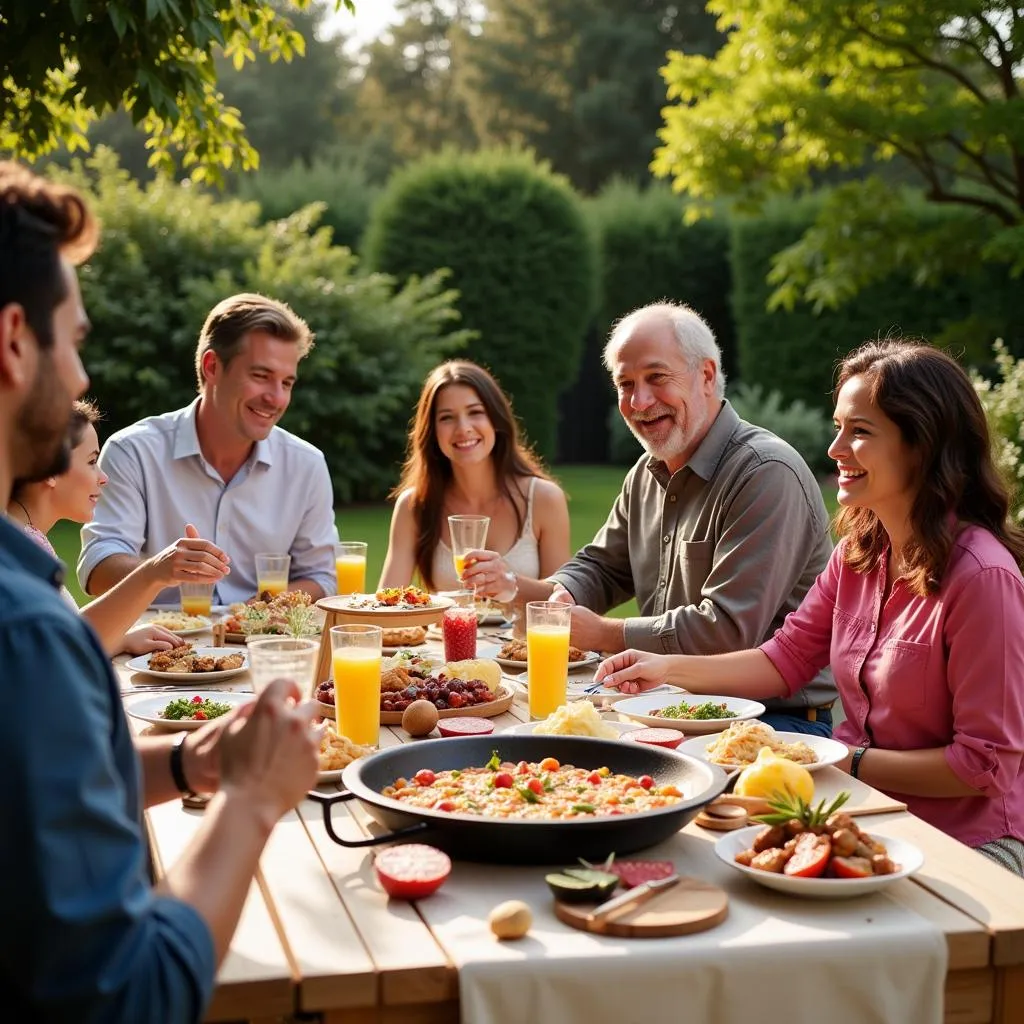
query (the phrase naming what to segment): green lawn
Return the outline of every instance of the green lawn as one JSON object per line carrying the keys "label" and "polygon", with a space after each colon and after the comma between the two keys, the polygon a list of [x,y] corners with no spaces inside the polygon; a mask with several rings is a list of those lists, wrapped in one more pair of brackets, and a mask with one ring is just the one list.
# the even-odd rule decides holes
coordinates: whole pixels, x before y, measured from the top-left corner
{"label": "green lawn", "polygon": [[[554,472],[569,498],[571,529],[571,549],[575,551],[591,540],[604,521],[621,484],[625,470],[620,467],[590,466],[562,466]],[[336,512],[340,537],[345,540],[362,540],[368,542],[368,584],[374,585],[379,576],[386,552],[391,512],[390,504],[341,506]],[[51,532],[50,537],[60,557],[73,569],[80,549],[79,529],[73,524],[64,520]],[[833,486],[822,486],[830,514],[835,512],[835,491]],[[72,570],[69,574],[68,585],[77,600],[82,601],[83,597]],[[621,616],[635,614],[637,605],[631,601],[614,612]]]}

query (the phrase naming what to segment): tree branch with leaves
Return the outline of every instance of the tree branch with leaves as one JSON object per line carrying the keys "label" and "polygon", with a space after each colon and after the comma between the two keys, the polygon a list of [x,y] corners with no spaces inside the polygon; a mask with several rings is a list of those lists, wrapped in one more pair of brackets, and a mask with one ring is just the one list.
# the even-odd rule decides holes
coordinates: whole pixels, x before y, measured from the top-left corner
{"label": "tree branch with leaves", "polygon": [[[832,307],[895,270],[908,271],[921,283],[970,261],[1006,261],[1015,273],[1024,272],[1024,102],[1019,85],[1024,58],[1024,22],[1018,5],[1002,0],[713,0],[707,5],[729,36],[714,59],[672,51],[663,70],[669,101],[652,167],[690,199],[686,214],[693,219],[710,211],[713,201],[729,197],[741,211],[757,211],[772,195],[812,191],[824,178],[849,178],[822,203],[815,226],[776,258],[771,280],[778,286],[772,301],[789,307],[801,300]],[[926,201],[963,211],[955,232],[942,226],[907,237],[906,197],[893,182],[910,173],[921,184]]]}
{"label": "tree branch with leaves", "polygon": [[[0,11],[0,150],[25,159],[35,159],[64,144],[71,151],[88,148],[85,130],[99,116],[122,105],[147,134],[151,165],[171,170],[175,151],[195,181],[220,181],[225,167],[255,168],[259,157],[247,140],[237,109],[228,106],[218,88],[213,52],[219,48],[240,68],[260,50],[274,59],[290,59],[305,52],[305,40],[287,18],[288,9],[307,10],[312,0],[37,0],[32,3],[4,4]],[[353,0],[331,0],[335,8],[354,10]]]}

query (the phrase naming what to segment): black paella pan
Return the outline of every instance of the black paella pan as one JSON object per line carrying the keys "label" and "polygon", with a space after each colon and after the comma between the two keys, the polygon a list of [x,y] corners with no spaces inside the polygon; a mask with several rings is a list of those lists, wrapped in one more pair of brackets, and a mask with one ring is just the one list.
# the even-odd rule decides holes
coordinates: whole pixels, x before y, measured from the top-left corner
{"label": "black paella pan", "polygon": [[[395,841],[425,842],[440,847],[456,858],[485,862],[550,864],[570,862],[579,857],[598,860],[613,852],[623,854],[655,845],[682,828],[701,808],[724,790],[728,777],[721,768],[673,751],[622,740],[600,740],[577,737],[497,734],[480,737],[432,740],[392,747],[349,764],[341,777],[348,791],[337,794],[310,793],[310,798],[322,804],[326,829],[333,840],[344,846],[368,846]],[[652,776],[656,785],[675,784],[685,797],[680,802],[664,808],[632,814],[551,821],[495,818],[417,808],[381,795],[398,777],[410,778],[423,767],[438,771],[486,765],[495,750],[500,760],[538,762],[549,755],[563,763],[594,769],[606,766],[614,773]],[[334,830],[330,807],[354,798],[387,830],[369,838],[344,838]]]}

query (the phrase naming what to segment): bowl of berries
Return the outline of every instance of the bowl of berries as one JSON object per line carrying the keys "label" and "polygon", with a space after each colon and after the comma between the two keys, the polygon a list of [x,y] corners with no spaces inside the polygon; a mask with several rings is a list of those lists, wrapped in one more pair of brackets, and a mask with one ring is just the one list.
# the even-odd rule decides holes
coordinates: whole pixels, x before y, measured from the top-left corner
{"label": "bowl of berries", "polygon": [[[380,721],[382,725],[401,725],[404,710],[414,701],[427,700],[435,706],[441,719],[464,716],[483,718],[493,717],[507,711],[514,700],[514,691],[507,683],[501,683],[494,689],[483,679],[463,679],[450,677],[442,671],[424,678],[411,678],[402,689],[382,689]],[[317,686],[315,696],[323,717],[336,718],[334,680],[326,679]]]}

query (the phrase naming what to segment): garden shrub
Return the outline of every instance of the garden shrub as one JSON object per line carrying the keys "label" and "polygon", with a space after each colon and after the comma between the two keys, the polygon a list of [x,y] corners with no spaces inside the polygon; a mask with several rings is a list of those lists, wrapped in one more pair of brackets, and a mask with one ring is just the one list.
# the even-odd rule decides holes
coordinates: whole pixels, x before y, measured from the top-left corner
{"label": "garden shrub", "polygon": [[762,385],[741,382],[729,388],[729,398],[738,415],[748,422],[766,428],[789,443],[815,472],[833,467],[826,452],[833,437],[831,421],[820,408],[810,406],[800,400],[786,402],[778,389],[766,392]]}
{"label": "garden shrub", "polygon": [[576,379],[584,333],[593,310],[595,291],[595,250],[579,201],[566,180],[524,153],[505,151],[457,152],[449,150],[406,166],[393,175],[373,210],[363,250],[370,266],[403,279],[449,267],[465,326],[478,332],[466,355],[490,369],[509,396],[531,442],[546,459],[555,452],[558,395]]}
{"label": "garden shrub", "polygon": [[[1013,327],[1015,333],[1009,347],[1014,350],[1021,330],[1013,312],[1020,284],[1011,280],[1006,268],[994,265],[965,268],[962,274],[929,287],[915,287],[909,278],[898,274],[869,287],[837,309],[816,314],[810,305],[800,304],[791,311],[767,308],[774,287],[766,282],[774,254],[796,241],[813,221],[818,199],[776,201],[757,218],[738,218],[733,221],[731,255],[734,311],[741,378],[748,382],[762,384],[767,391],[779,390],[788,401],[799,399],[830,414],[835,363],[862,342],[889,335],[921,336],[938,345],[947,345],[967,366],[987,362],[993,338]],[[923,225],[939,217],[964,216],[958,211],[928,209],[923,205],[918,213]]]}
{"label": "garden shrub", "polygon": [[235,292],[256,291],[289,303],[316,333],[316,347],[300,365],[298,385],[282,425],[325,451],[339,502],[382,498],[396,481],[407,429],[424,375],[439,361],[463,349],[470,334],[453,330],[455,292],[445,289],[439,272],[398,287],[387,275],[357,275],[357,259],[346,249],[330,245],[329,232],[314,229],[315,211],[310,209],[280,221],[260,225],[256,204],[218,200],[197,189],[160,178],[143,188],[129,178],[109,151],[101,151],[71,176],[91,193],[103,226],[101,247],[81,272],[84,299],[93,327],[83,356],[92,381],[90,391],[105,412],[105,435],[143,417],[185,406],[195,395],[194,356],[198,333],[211,306]]}
{"label": "garden shrub", "polygon": [[994,346],[997,379],[989,380],[976,373],[972,374],[976,390],[984,407],[991,432],[997,465],[1011,490],[1013,514],[1018,522],[1024,525],[1024,359],[1014,359],[1001,339]]}
{"label": "garden shrub", "polygon": [[313,202],[324,204],[319,224],[331,228],[334,243],[358,251],[373,206],[380,192],[380,187],[370,183],[364,169],[356,163],[341,157],[320,157],[307,166],[298,161],[283,170],[262,170],[240,177],[237,186],[238,198],[259,202],[262,221],[281,220]]}

